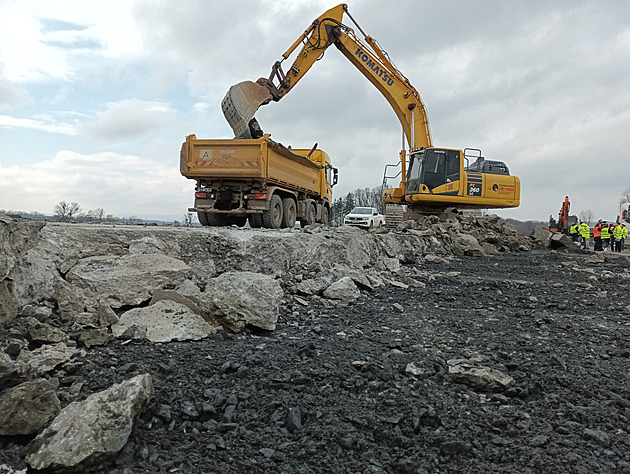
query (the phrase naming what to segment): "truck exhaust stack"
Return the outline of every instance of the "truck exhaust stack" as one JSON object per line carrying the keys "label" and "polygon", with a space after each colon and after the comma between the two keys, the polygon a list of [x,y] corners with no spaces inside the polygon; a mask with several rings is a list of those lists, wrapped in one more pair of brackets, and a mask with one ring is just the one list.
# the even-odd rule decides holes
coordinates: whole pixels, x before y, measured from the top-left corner
{"label": "truck exhaust stack", "polygon": [[222,111],[225,117],[232,129],[236,138],[258,138],[262,136],[262,132],[257,122],[254,118],[254,115],[260,106],[266,104],[272,100],[272,96],[269,89],[257,83],[249,81],[244,81],[230,87],[221,104]]}

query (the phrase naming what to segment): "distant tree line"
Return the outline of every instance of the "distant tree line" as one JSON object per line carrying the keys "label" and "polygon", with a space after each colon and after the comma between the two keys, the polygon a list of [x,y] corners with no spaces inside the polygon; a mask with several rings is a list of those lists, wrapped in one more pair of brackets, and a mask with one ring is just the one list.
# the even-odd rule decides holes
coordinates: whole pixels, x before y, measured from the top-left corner
{"label": "distant tree line", "polygon": [[[53,220],[64,222],[88,222],[99,223],[104,221],[104,212],[103,208],[99,208],[87,211],[85,214],[77,202],[71,202],[61,201],[55,205],[53,209]],[[106,216],[109,218],[113,218],[113,216]]]}
{"label": "distant tree line", "polygon": [[64,222],[96,223],[119,224],[133,224],[144,223],[148,222],[136,216],[122,217],[118,217],[111,214],[106,215],[103,208],[92,209],[84,212],[79,204],[75,202],[61,201],[54,205],[52,214],[46,214],[34,211],[20,211],[4,210],[0,209],[0,213],[13,214],[28,218],[51,221]]}
{"label": "distant tree line", "polygon": [[[84,222],[117,224],[134,224],[147,222],[135,216],[121,218],[110,214],[105,215],[103,208],[92,209],[84,213],[78,203],[61,201],[54,206],[52,217],[38,212],[17,212],[0,210],[0,213],[14,213],[22,216],[43,219],[50,219],[63,222]],[[343,218],[355,207],[374,207],[384,214],[385,208],[381,198],[381,186],[372,187],[358,188],[341,197],[333,200],[331,212],[331,225],[338,226],[343,225]],[[528,230],[543,221],[531,221],[523,222],[507,219],[521,231]],[[183,225],[188,226],[197,225],[195,215],[187,211],[183,217]],[[589,209],[579,213],[580,219],[590,224],[594,217],[594,213]],[[630,185],[628,188],[620,194],[619,203],[630,202]]]}

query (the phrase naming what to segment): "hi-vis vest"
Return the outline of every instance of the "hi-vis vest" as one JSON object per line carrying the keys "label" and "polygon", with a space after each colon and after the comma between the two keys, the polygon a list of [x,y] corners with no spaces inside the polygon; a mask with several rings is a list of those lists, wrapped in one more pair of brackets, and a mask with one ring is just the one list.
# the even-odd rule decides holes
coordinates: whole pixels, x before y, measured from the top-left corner
{"label": "hi-vis vest", "polygon": [[623,238],[623,228],[619,225],[617,225],[614,230],[613,234],[615,239],[619,239]]}

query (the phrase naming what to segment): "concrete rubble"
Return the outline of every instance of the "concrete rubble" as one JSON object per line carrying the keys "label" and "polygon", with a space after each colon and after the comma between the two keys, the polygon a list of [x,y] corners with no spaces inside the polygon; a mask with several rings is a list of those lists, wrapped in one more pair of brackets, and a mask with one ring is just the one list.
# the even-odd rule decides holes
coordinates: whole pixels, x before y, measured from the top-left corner
{"label": "concrete rubble", "polygon": [[70,469],[80,472],[102,468],[124,447],[131,432],[135,419],[145,408],[152,394],[151,376],[144,374],[90,396],[82,402],[74,402],[65,407],[47,428],[32,441],[30,447],[31,453],[26,456],[26,462],[35,469]]}
{"label": "concrete rubble", "polygon": [[[214,326],[224,325],[237,332],[250,325],[273,331],[278,308],[284,294],[317,295],[337,302],[356,298],[360,289],[369,290],[388,281],[403,281],[406,277],[422,280],[423,276],[407,268],[410,263],[443,261],[453,256],[486,255],[500,252],[528,250],[537,244],[535,240],[521,235],[496,216],[458,217],[444,223],[430,216],[420,221],[405,221],[398,231],[358,232],[354,229],[313,227],[288,231],[214,228],[131,228],[93,225],[82,226],[47,224],[1,216],[0,233],[3,256],[0,263],[0,327],[6,326],[18,316],[28,325],[27,334],[30,343],[61,343],[71,338],[81,343],[77,334],[115,326],[113,334],[119,337],[124,323],[117,322],[126,312],[136,310],[124,320],[148,313],[159,314],[156,297],[186,306],[190,314],[198,315]],[[101,340],[85,344],[107,343],[102,334],[92,333]],[[338,291],[340,283],[346,290]]]}
{"label": "concrete rubble", "polygon": [[[145,339],[154,343],[202,340],[220,331],[237,334],[248,328],[274,332],[282,309],[293,304],[307,308],[314,303],[331,310],[358,303],[376,289],[386,287],[422,290],[440,274],[431,268],[457,257],[494,255],[546,247],[574,251],[572,242],[540,232],[531,237],[523,236],[500,218],[492,216],[459,217],[443,222],[433,217],[404,222],[398,229],[358,232],[354,229],[314,227],[279,231],[229,228],[158,228],[94,225],[57,225],[0,215],[0,329],[5,335],[0,361],[0,436],[35,435],[25,461],[34,469],[94,470],[109,464],[124,447],[135,420],[150,401],[153,380],[146,373],[82,398],[83,382],[72,380],[73,374],[90,369],[83,359],[88,350],[108,351],[108,345],[116,340],[126,343]],[[461,361],[449,364],[444,373],[453,381],[483,392],[502,391],[514,383],[507,374],[487,366]],[[297,407],[289,407],[278,416],[290,433],[299,433],[306,418]],[[435,368],[409,363],[401,371],[420,380],[437,374]],[[217,429],[220,433],[234,429],[231,414]],[[408,308],[394,302],[389,309],[405,318]],[[199,411],[191,402],[187,417],[199,417]],[[235,373],[245,368],[228,364],[222,370]],[[63,381],[49,375],[54,371],[70,377]],[[379,370],[368,364],[360,365],[362,371]],[[344,332],[344,337],[356,337],[356,333]],[[212,444],[221,447],[220,435]],[[209,404],[200,411],[216,409]],[[262,454],[272,458],[273,449]],[[307,347],[302,354],[315,353]]]}

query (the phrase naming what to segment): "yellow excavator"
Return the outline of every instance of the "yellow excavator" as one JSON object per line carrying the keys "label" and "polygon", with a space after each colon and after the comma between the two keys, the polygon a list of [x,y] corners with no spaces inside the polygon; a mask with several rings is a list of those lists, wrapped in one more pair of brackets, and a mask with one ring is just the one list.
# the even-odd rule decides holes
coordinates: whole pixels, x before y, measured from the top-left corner
{"label": "yellow excavator", "polygon": [[[256,82],[244,81],[231,87],[222,102],[222,110],[237,138],[256,138],[262,136],[262,131],[254,116],[259,107],[272,101],[278,101],[287,94],[321,57],[329,46],[334,45],[381,93],[393,109],[401,124],[408,147],[400,152],[400,161],[394,165],[387,165],[384,172],[382,200],[386,204],[406,205],[409,210],[419,213],[440,213],[450,209],[481,209],[518,207],[520,202],[520,179],[510,175],[508,168],[503,162],[483,159],[480,149],[467,149],[433,148],[425,106],[419,94],[409,81],[395,66],[373,37],[366,35],[349,13],[346,4],[340,4],[324,13],[314,21],[273,66],[269,78],[260,78]],[[341,23],[345,13],[365,38],[363,42],[359,39],[353,29]],[[301,49],[286,73],[282,68],[282,63],[301,45]],[[387,188],[387,181],[400,177],[399,187]]]}

